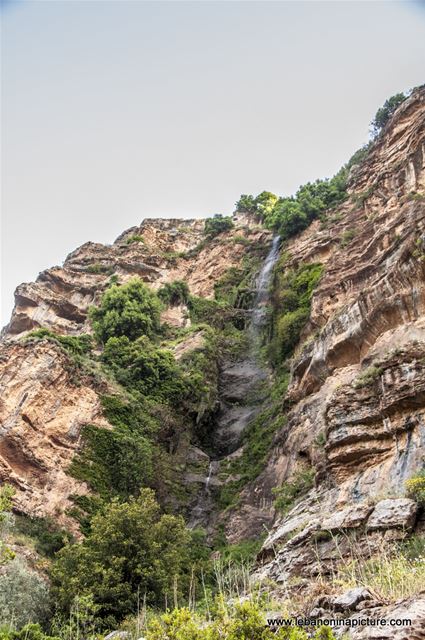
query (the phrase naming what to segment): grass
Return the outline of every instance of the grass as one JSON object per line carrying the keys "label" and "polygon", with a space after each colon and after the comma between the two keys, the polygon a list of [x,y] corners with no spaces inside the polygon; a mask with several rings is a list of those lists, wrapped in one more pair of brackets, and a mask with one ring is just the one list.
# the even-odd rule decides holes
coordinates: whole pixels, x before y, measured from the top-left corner
{"label": "grass", "polygon": [[95,263],[88,265],[85,270],[87,273],[94,274],[99,274],[112,275],[114,271],[114,267],[110,265],[106,265],[99,263]]}
{"label": "grass", "polygon": [[345,589],[360,586],[367,587],[373,596],[382,601],[389,602],[417,595],[422,591],[425,583],[425,557],[412,558],[405,554],[384,547],[377,556],[365,560],[361,555],[353,557],[349,561],[342,564],[339,569],[334,582]]}
{"label": "grass", "polygon": [[344,231],[341,237],[340,243],[341,247],[345,247],[349,245],[354,238],[358,232],[354,229],[349,229],[345,231]]}
{"label": "grass", "polygon": [[145,244],[145,241],[142,235],[136,234],[134,234],[127,238],[126,243],[128,245],[135,243],[140,243]]}
{"label": "grass", "polygon": [[371,365],[366,369],[353,381],[352,386],[356,389],[363,388],[370,385],[376,381],[382,373],[383,371],[382,367]]}

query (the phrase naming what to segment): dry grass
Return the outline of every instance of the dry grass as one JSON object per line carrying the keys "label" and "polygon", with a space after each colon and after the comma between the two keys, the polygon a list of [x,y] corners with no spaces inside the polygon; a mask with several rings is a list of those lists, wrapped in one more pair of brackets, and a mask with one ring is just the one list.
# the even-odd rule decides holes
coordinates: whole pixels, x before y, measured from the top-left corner
{"label": "dry grass", "polygon": [[384,602],[391,602],[403,598],[414,596],[423,591],[425,583],[425,556],[422,555],[411,557],[398,545],[382,545],[377,554],[376,549],[364,542],[362,546],[355,542],[351,542],[349,557],[341,557],[336,570],[331,578],[334,585],[344,589],[360,586],[367,587],[374,597]]}

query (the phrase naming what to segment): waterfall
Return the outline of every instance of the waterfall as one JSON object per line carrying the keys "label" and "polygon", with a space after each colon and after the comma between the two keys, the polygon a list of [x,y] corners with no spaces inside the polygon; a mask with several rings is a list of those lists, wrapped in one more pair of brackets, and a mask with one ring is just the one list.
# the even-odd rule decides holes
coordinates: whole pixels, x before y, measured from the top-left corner
{"label": "waterfall", "polygon": [[219,476],[221,462],[233,455],[241,445],[242,435],[245,429],[256,416],[260,409],[258,390],[269,374],[267,368],[258,362],[257,349],[264,328],[267,322],[267,304],[269,300],[269,290],[274,266],[279,256],[280,237],[276,235],[273,239],[271,247],[256,280],[256,291],[251,316],[251,323],[247,330],[251,339],[249,349],[238,361],[224,362],[220,372],[220,408],[215,419],[213,437],[213,451],[211,455],[208,471],[197,497],[196,503],[192,509],[189,523],[189,527],[204,526],[209,530],[216,509],[215,495],[221,482]]}
{"label": "waterfall", "polygon": [[271,248],[265,260],[256,282],[256,294],[253,307],[251,319],[251,331],[256,337],[267,322],[267,304],[269,300],[269,289],[272,276],[273,268],[279,256],[280,240],[280,236],[274,236]]}

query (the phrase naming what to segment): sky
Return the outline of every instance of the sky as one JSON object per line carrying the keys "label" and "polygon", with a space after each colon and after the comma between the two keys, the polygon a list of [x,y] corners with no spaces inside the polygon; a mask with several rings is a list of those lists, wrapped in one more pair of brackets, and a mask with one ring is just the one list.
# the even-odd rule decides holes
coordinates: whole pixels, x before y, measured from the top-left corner
{"label": "sky", "polygon": [[1,146],[2,298],[1,325],[7,323],[13,306],[13,291],[20,282],[34,280],[43,269],[62,263],[68,253],[88,240],[110,244],[125,229],[138,224],[146,217],[198,217],[231,212],[240,194],[268,190],[288,196],[301,184],[319,177],[331,177],[368,138],[368,125],[377,109],[394,93],[425,83],[425,7],[423,1],[288,1],[144,2],[136,0],[2,0]]}

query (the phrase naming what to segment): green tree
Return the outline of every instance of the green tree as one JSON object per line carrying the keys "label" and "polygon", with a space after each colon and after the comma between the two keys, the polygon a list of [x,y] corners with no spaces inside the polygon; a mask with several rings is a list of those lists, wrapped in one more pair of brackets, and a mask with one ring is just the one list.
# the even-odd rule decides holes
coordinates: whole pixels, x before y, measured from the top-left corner
{"label": "green tree", "polygon": [[404,93],[397,93],[385,101],[384,105],[378,110],[374,118],[371,123],[372,130],[374,136],[378,135],[388,122],[397,108],[406,100],[408,96]]}
{"label": "green tree", "polygon": [[133,341],[143,335],[151,337],[158,333],[160,326],[160,314],[161,304],[156,294],[152,291],[139,279],[133,279],[123,286],[115,285],[108,288],[104,294],[99,307],[91,307],[89,313],[96,338],[101,342],[106,343],[109,338],[125,336]]}
{"label": "green tree", "polygon": [[181,280],[177,280],[165,284],[158,290],[157,294],[161,301],[168,306],[171,306],[181,304],[187,304],[190,295],[189,288],[186,282]]}
{"label": "green tree", "polygon": [[182,588],[189,558],[191,537],[181,517],[162,514],[153,492],[144,488],[137,499],[131,499],[126,504],[113,500],[102,513],[95,514],[90,531],[83,543],[68,545],[59,552],[51,572],[53,593],[63,613],[69,612],[75,595],[91,595],[94,603],[98,608],[98,618],[104,628],[114,626],[126,616],[136,611],[138,593],[146,596],[146,603],[155,606],[163,606],[166,601],[171,602],[174,592]]}
{"label": "green tree", "polygon": [[256,213],[256,208],[255,199],[253,195],[242,194],[239,199],[236,203],[235,207],[237,212],[244,213]]}
{"label": "green tree", "polygon": [[232,229],[234,225],[232,218],[229,216],[224,216],[220,214],[217,214],[212,217],[205,220],[204,234],[211,238],[216,236],[225,231]]}
{"label": "green tree", "polygon": [[108,338],[102,356],[103,361],[114,374],[118,382],[128,388],[139,392],[143,395],[150,396],[163,401],[175,399],[184,392],[184,382],[172,352],[155,346],[145,335],[132,342],[126,336]]}

